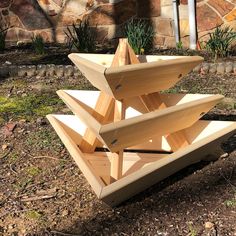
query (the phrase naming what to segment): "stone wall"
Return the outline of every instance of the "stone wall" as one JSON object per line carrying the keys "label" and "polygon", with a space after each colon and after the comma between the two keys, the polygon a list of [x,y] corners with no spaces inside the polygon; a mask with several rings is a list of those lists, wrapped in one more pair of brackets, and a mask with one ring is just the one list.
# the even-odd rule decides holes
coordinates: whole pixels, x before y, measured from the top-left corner
{"label": "stone wall", "polygon": [[[67,26],[85,19],[88,19],[92,26],[97,26],[98,32],[98,40],[101,42],[122,36],[121,25],[132,17],[147,18],[151,18],[156,32],[155,44],[162,47],[171,46],[175,46],[173,22],[172,0],[0,0],[0,22],[2,26],[13,26],[8,31],[6,40],[10,43],[15,43],[18,41],[30,41],[32,36],[39,34],[43,36],[46,41],[56,41],[62,43],[66,41],[65,31]],[[206,40],[207,33],[213,30],[217,25],[229,25],[236,30],[236,0],[197,0],[197,22],[199,37],[200,41]],[[188,46],[189,37],[188,12],[187,0],[181,0],[179,8],[180,14],[180,28],[183,45]]]}

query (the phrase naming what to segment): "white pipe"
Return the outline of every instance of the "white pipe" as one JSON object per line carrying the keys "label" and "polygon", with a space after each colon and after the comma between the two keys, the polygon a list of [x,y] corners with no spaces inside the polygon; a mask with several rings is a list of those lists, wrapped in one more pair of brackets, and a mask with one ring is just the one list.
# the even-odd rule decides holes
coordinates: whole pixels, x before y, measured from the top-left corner
{"label": "white pipe", "polygon": [[188,6],[189,18],[189,22],[190,38],[190,49],[194,49],[195,51],[196,47],[197,38],[196,21],[196,17],[195,4],[195,0],[188,0]]}
{"label": "white pipe", "polygon": [[172,0],[173,6],[173,12],[174,24],[175,38],[176,44],[180,42],[180,37],[179,22],[179,17],[178,2],[180,1],[176,0]]}

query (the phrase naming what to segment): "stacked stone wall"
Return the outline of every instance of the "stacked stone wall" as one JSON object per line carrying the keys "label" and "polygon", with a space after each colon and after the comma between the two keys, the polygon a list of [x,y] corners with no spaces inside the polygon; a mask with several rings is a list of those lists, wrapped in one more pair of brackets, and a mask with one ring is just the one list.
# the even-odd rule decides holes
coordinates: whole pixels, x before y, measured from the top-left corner
{"label": "stacked stone wall", "polygon": [[[65,33],[67,26],[78,23],[84,19],[88,19],[91,25],[97,28],[98,32],[97,37],[100,42],[107,41],[122,36],[121,26],[132,17],[145,18],[150,18],[156,34],[154,42],[156,46],[165,47],[175,47],[172,0],[0,0],[0,23],[2,27],[11,26],[7,33],[7,39],[8,43],[15,43],[21,41],[30,41],[33,36],[39,34],[43,36],[46,41],[51,42],[55,41],[63,43],[67,40]],[[197,28],[200,41],[207,41],[207,34],[220,25],[228,25],[236,30],[236,0],[197,0]],[[179,5],[180,19],[180,26],[181,40],[184,46],[188,47],[189,37],[188,10],[187,0],[181,0]]]}

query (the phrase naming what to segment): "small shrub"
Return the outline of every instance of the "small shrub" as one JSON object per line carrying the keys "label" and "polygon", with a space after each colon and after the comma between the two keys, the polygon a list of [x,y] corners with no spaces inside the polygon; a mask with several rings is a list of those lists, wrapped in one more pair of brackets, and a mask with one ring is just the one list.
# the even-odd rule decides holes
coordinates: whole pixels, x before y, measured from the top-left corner
{"label": "small shrub", "polygon": [[41,55],[45,53],[45,43],[43,37],[39,35],[37,35],[33,37],[32,40],[32,45],[35,52],[37,54]]}
{"label": "small shrub", "polygon": [[212,53],[214,57],[215,61],[218,57],[226,57],[228,54],[231,46],[234,41],[235,41],[236,37],[236,32],[234,32],[232,28],[228,27],[223,28],[219,27],[217,27],[213,33],[209,33],[209,35],[210,39],[206,42],[206,49]]}
{"label": "small shrub", "polygon": [[3,51],[4,51],[6,43],[6,36],[8,28],[4,29],[0,27],[0,52]]}
{"label": "small shrub", "polygon": [[128,41],[131,46],[136,54],[143,54],[147,52],[152,48],[152,44],[153,40],[154,32],[153,28],[147,20],[141,19],[136,19],[132,18],[125,26],[125,35],[128,39]]}
{"label": "small shrub", "polygon": [[86,19],[85,21],[81,21],[78,25],[73,24],[72,26],[72,30],[70,27],[67,27],[67,32],[65,32],[69,40],[70,49],[70,51],[72,47],[76,48],[79,52],[83,52],[87,53],[90,52],[94,52],[96,48],[96,30],[93,30],[90,26],[88,21]]}

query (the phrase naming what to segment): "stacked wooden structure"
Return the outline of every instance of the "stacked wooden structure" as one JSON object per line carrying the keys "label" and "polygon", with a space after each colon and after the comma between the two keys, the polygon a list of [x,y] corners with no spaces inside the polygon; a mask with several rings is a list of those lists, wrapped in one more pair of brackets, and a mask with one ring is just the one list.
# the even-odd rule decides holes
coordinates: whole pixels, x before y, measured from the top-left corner
{"label": "stacked wooden structure", "polygon": [[222,95],[180,94],[163,94],[159,92],[170,88],[202,61],[202,57],[194,56],[190,57],[184,56],[136,56],[125,38],[121,39],[115,55],[83,54],[70,54],[69,57],[86,77],[99,91],[61,90],[57,92],[60,97],[75,115],[51,115],[47,116],[52,125],[99,198],[109,205],[114,206],[118,204],[166,177],[191,164],[202,160],[207,154],[211,153],[218,144],[234,132],[236,128],[236,122],[210,121],[198,120],[222,99]]}

